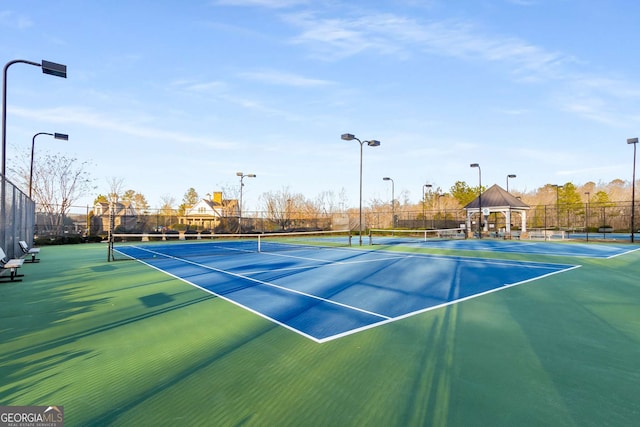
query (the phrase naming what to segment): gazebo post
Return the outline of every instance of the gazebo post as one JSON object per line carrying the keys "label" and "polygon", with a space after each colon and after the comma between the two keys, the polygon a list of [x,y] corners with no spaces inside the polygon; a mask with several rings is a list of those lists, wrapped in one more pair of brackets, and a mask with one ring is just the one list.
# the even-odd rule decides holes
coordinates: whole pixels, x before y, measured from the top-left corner
{"label": "gazebo post", "polygon": [[466,234],[467,238],[472,238],[473,236],[473,231],[471,227],[471,214],[470,210],[467,210],[466,213]]}

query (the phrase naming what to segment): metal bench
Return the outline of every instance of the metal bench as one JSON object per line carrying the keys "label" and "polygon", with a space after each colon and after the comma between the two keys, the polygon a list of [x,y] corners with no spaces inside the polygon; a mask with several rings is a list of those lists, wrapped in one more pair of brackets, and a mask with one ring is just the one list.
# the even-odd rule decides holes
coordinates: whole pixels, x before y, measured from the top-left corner
{"label": "metal bench", "polygon": [[16,278],[25,276],[18,273],[18,268],[22,266],[24,262],[24,259],[12,259],[8,258],[3,249],[0,247],[0,266],[3,271],[9,271],[9,276],[4,275],[0,276],[0,281],[8,281],[15,282],[23,280],[21,279],[16,279]]}
{"label": "metal bench", "polygon": [[25,262],[29,262],[33,263],[38,262],[41,260],[36,256],[40,253],[40,248],[29,248],[28,244],[24,241],[19,241],[19,245],[22,251],[25,255],[31,255],[31,260],[25,260]]}

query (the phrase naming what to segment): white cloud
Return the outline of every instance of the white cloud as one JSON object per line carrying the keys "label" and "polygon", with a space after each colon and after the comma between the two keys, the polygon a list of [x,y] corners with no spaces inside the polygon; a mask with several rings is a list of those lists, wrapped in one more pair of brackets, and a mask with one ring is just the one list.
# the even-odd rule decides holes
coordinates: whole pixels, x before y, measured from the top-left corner
{"label": "white cloud", "polygon": [[22,15],[18,15],[11,11],[5,11],[0,11],[0,23],[3,27],[12,28],[23,30],[29,28],[33,26],[33,22],[27,17]]}
{"label": "white cloud", "polygon": [[12,114],[24,118],[32,119],[51,123],[66,124],[76,124],[116,133],[121,133],[140,138],[155,140],[163,140],[175,143],[189,143],[208,146],[218,149],[228,149],[237,148],[237,145],[229,142],[219,141],[183,133],[168,130],[157,127],[139,125],[135,120],[127,119],[104,115],[84,108],[64,107],[37,110],[37,109],[14,108],[7,109]]}
{"label": "white cloud", "polygon": [[508,4],[509,3],[514,4],[520,6],[532,6],[537,4],[538,2],[534,0],[506,0]]}
{"label": "white cloud", "polygon": [[213,3],[217,5],[236,6],[255,6],[276,9],[286,8],[299,5],[308,3],[308,0],[218,0]]}
{"label": "white cloud", "polygon": [[558,52],[549,51],[544,48],[514,37],[487,34],[468,22],[451,20],[443,21],[420,22],[410,18],[389,14],[362,15],[354,18],[335,18],[321,19],[310,13],[288,14],[285,21],[301,29],[301,33],[293,39],[294,43],[311,45],[316,55],[322,54],[325,60],[335,60],[359,54],[368,51],[405,58],[425,52],[439,55],[464,59],[506,63],[522,77],[533,78],[550,74],[556,76],[561,75],[563,65],[574,62],[575,58]]}
{"label": "white cloud", "polygon": [[382,15],[364,16],[353,19],[317,19],[313,14],[303,13],[287,15],[284,19],[291,24],[300,28],[303,32],[293,39],[293,43],[311,45],[317,56],[327,60],[334,60],[355,55],[368,50],[384,54],[400,56],[406,55],[406,49],[403,41],[398,39],[404,37],[397,29],[403,19],[390,15]]}
{"label": "white cloud", "polygon": [[640,98],[640,88],[636,83],[625,80],[599,76],[584,76],[582,77],[577,77],[573,80],[573,84],[578,88],[591,91],[605,94],[621,98]]}
{"label": "white cloud", "polygon": [[217,81],[204,82],[188,81],[182,81],[178,82],[174,82],[174,86],[178,86],[189,92],[203,93],[207,93],[218,92],[227,88],[227,84],[223,82]]}
{"label": "white cloud", "polygon": [[[368,54],[390,56],[403,60],[427,54],[449,57],[482,64],[496,64],[504,69],[516,82],[558,85],[556,96],[564,98],[560,105],[562,110],[608,126],[619,127],[632,118],[634,113],[625,113],[624,109],[632,111],[632,106],[620,101],[629,102],[640,98],[640,86],[630,80],[586,73],[581,68],[587,65],[573,55],[549,49],[509,35],[494,34],[468,21],[455,20],[433,21],[421,21],[408,17],[391,14],[362,14],[352,17],[324,18],[309,12],[285,15],[284,20],[301,31],[291,39],[294,43],[308,46],[315,58],[327,61],[335,61],[358,55]],[[515,2],[520,5],[532,5],[531,1],[521,0]],[[522,113],[518,111],[510,114]]]}
{"label": "white cloud", "polygon": [[326,80],[308,78],[306,77],[291,73],[269,70],[264,71],[244,72],[239,76],[252,80],[271,84],[288,86],[303,87],[314,87],[331,85],[333,82]]}

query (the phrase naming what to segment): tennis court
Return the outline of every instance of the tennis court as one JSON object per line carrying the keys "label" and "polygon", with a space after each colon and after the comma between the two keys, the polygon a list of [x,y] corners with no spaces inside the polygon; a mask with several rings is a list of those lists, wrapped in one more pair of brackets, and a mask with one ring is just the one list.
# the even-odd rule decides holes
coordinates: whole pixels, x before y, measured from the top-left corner
{"label": "tennis court", "polygon": [[584,243],[567,241],[563,242],[557,242],[522,240],[473,239],[462,240],[458,239],[453,240],[443,239],[422,240],[408,239],[400,237],[381,237],[375,240],[375,245],[398,247],[403,245],[437,249],[456,250],[482,251],[508,253],[515,253],[529,255],[545,255],[569,257],[610,258],[622,255],[640,248],[636,245],[631,245],[622,242],[602,244],[594,243]]}
{"label": "tennis court", "polygon": [[[635,425],[638,421],[640,384],[640,251],[628,244],[629,252],[611,258],[538,255],[484,251],[432,250],[425,246],[350,247],[342,242],[330,249],[298,247],[270,252],[246,248],[241,255],[180,254],[135,254],[142,262],[106,262],[106,244],[67,245],[42,248],[40,263],[25,265],[23,282],[0,285],[0,396],[4,405],[63,404],[68,425],[195,425],[248,426],[278,425],[333,426],[375,425],[394,426],[543,425],[566,426]],[[338,302],[390,318],[359,326],[353,323],[352,309],[343,311]],[[303,318],[310,325],[326,328],[317,338],[294,330]],[[155,250],[191,242],[131,242]],[[211,286],[220,296],[188,283]],[[488,292],[473,288],[473,283],[485,285]],[[316,318],[304,315],[318,307]],[[492,288],[496,283],[521,285]]]}
{"label": "tennis court", "polygon": [[565,272],[579,266],[559,263],[529,262],[421,254],[402,254],[397,252],[361,250],[340,247],[298,246],[289,242],[284,250],[252,252],[244,240],[216,242],[183,242],[137,244],[118,247],[117,251],[132,258],[139,258],[148,265],[240,306],[317,342],[324,342],[430,310],[531,281],[550,275]]}
{"label": "tennis court", "polygon": [[640,246],[628,244],[630,237],[626,235],[626,240],[609,238],[609,240],[596,243],[586,241],[586,235],[570,234],[584,242],[568,238],[560,240],[499,239],[495,238],[475,239],[467,239],[462,228],[455,229],[433,230],[387,230],[371,229],[368,238],[368,243],[373,246],[404,247],[440,249],[456,251],[478,251],[521,254],[535,256],[545,255],[569,257],[610,258],[625,254],[640,248]]}

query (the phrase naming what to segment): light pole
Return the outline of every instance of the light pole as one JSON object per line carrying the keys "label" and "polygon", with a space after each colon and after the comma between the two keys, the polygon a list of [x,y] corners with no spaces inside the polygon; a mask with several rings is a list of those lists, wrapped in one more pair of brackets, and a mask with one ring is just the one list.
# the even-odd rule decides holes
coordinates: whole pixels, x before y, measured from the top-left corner
{"label": "light pole", "polygon": [[635,177],[636,155],[636,147],[638,142],[638,138],[631,138],[626,140],[628,144],[633,144],[634,148],[633,170],[632,181],[632,195],[631,218],[631,242],[634,243],[634,228],[635,222],[634,224],[635,208]]}
{"label": "light pole", "polygon": [[509,192],[509,179],[512,178],[516,178],[516,175],[514,174],[508,174],[506,180],[506,191]]}
{"label": "light pole", "polygon": [[341,139],[347,141],[355,140],[359,142],[360,146],[360,175],[359,182],[360,180],[359,199],[359,245],[362,246],[362,172],[363,144],[367,142],[367,146],[374,147],[380,146],[380,141],[376,140],[362,141],[352,134],[346,133],[341,135]]}
{"label": "light pole", "polygon": [[560,219],[559,200],[559,189],[561,189],[564,187],[563,186],[555,184],[554,185],[556,188],[556,206],[557,226],[559,232],[560,230],[560,222],[559,217]]}
{"label": "light pole", "polygon": [[243,180],[245,177],[254,178],[257,176],[254,174],[245,174],[242,172],[237,172],[236,175],[240,177],[240,193],[239,214],[239,224],[240,232],[242,232],[242,223],[241,225],[242,217],[242,203],[243,187],[244,185]]}
{"label": "light pole", "polygon": [[482,205],[482,201],[481,197],[482,193],[481,174],[481,169],[479,164],[477,163],[473,163],[469,165],[472,168],[478,168],[479,174],[479,220],[478,231],[479,235],[478,238],[482,238],[482,224],[483,220]]}
{"label": "light pole", "polygon": [[396,225],[395,216],[395,204],[394,185],[394,181],[392,178],[388,177],[384,177],[383,180],[386,181],[391,181],[392,185],[392,197],[391,201],[392,213],[392,230],[395,229],[395,223]]}
{"label": "light pole", "polygon": [[34,156],[35,140],[38,135],[45,135],[54,136],[55,139],[67,141],[69,135],[60,133],[53,133],[39,132],[34,135],[32,139],[32,145],[31,156],[30,169],[29,192],[29,198],[32,198],[32,190],[33,170]]}
{"label": "light pole", "polygon": [[[510,237],[511,229],[511,206],[509,206],[508,216],[508,220],[505,224],[505,232],[509,234]],[[506,188],[507,194],[509,191],[509,179],[512,178],[516,178],[516,174],[508,174],[506,178]]]}
{"label": "light pole", "polygon": [[586,227],[586,240],[588,243],[589,237],[589,219],[590,199],[590,192],[585,192],[585,195],[587,195],[587,200],[586,215],[586,219],[585,223]]}
{"label": "light pole", "polygon": [[[2,133],[2,160],[0,173],[2,182],[0,186],[1,190],[0,197],[0,220],[3,222],[7,221],[6,214],[6,134],[7,100],[7,73],[10,66],[17,63],[23,63],[35,66],[41,67],[43,73],[63,78],[67,78],[66,65],[59,64],[44,60],[40,63],[19,59],[6,63],[3,69],[2,108],[1,133]],[[6,242],[5,227],[0,227],[0,244],[4,245]]]}
{"label": "light pole", "polygon": [[423,229],[426,229],[426,189],[428,188],[432,188],[432,184],[425,184],[424,183],[422,193],[423,191]]}
{"label": "light pole", "polygon": [[[439,193],[438,196],[438,215],[440,218],[440,223],[438,227],[439,228],[446,228],[447,215],[446,211],[446,207],[445,206],[444,212],[444,216],[441,210],[441,204],[440,200],[441,198],[446,196],[446,193]],[[432,224],[433,229],[436,229],[435,222],[434,220]]]}

